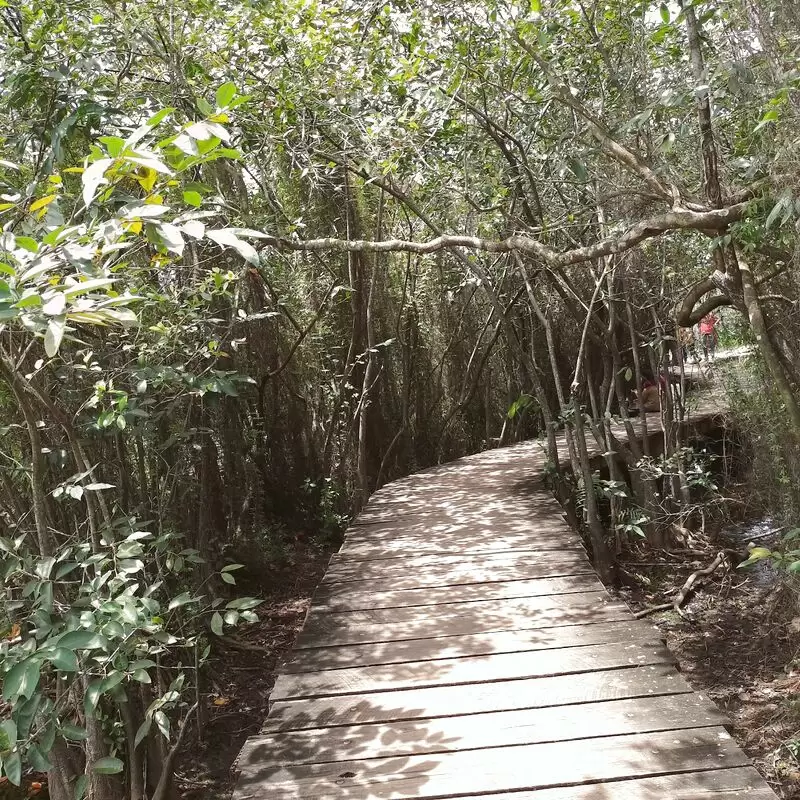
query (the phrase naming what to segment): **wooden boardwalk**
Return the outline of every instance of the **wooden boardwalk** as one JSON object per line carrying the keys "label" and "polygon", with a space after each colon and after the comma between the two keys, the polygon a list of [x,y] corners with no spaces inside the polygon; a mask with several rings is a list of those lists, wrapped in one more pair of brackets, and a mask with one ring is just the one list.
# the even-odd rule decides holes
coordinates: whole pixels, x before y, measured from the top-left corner
{"label": "wooden boardwalk", "polygon": [[303,631],[274,688],[270,714],[260,735],[249,739],[239,759],[240,776],[234,800],[385,800],[408,798],[478,797],[489,800],[766,800],[775,796],[725,729],[726,719],[702,693],[694,692],[677,670],[656,628],[634,619],[626,606],[610,597],[594,573],[580,541],[563,520],[561,508],[540,483],[545,458],[539,443],[530,442],[472,456],[402,479],[379,490],[349,530],[314,599]]}

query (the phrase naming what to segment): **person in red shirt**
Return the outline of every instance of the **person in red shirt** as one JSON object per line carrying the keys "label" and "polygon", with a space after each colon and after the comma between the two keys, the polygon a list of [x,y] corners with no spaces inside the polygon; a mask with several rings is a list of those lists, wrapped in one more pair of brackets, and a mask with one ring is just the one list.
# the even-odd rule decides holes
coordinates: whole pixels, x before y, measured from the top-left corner
{"label": "person in red shirt", "polygon": [[717,326],[719,319],[711,311],[700,320],[699,327],[702,347],[705,361],[709,361],[709,356],[713,361],[718,340]]}

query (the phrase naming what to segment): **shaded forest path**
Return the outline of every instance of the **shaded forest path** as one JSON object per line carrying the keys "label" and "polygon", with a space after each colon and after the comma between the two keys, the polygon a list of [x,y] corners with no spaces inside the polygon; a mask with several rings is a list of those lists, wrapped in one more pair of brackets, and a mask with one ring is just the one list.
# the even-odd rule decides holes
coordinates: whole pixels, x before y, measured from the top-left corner
{"label": "shaded forest path", "polygon": [[[723,714],[680,676],[656,628],[633,619],[628,607],[612,598],[597,578],[579,538],[564,521],[561,507],[541,483],[546,459],[541,442],[532,441],[471,456],[399,480],[380,489],[348,531],[315,596],[303,630],[273,689],[271,711],[261,734],[248,740],[240,758],[236,800],[386,800],[390,798],[511,797],[515,800],[697,800],[724,796],[733,800],[767,800],[775,796],[727,732]],[[718,409],[701,403],[693,418],[711,417]],[[653,414],[648,428],[658,429],[658,416]]]}

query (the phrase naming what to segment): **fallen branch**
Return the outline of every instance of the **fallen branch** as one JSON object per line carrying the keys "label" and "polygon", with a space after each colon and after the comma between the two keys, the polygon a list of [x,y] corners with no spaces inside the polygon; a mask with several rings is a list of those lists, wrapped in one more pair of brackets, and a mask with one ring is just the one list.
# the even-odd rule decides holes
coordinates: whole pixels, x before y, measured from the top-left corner
{"label": "fallen branch", "polygon": [[634,614],[635,619],[639,619],[654,613],[671,609],[676,610],[682,617],[684,615],[681,607],[698,579],[710,576],[726,559],[726,555],[725,551],[720,551],[714,560],[706,567],[693,572],[687,579],[682,588],[671,602],[666,603],[655,606],[650,606]]}

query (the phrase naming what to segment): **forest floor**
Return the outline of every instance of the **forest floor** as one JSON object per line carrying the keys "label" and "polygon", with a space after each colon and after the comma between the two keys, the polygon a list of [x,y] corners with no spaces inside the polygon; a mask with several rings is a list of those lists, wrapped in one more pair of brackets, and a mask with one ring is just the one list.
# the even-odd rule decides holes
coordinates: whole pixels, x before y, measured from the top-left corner
{"label": "forest floor", "polygon": [[265,599],[257,610],[259,622],[242,629],[237,638],[224,640],[225,644],[216,649],[210,668],[210,684],[207,688],[204,720],[198,724],[198,732],[187,738],[177,773],[177,789],[184,800],[223,800],[231,796],[234,784],[232,767],[247,737],[257,734],[268,714],[269,696],[276,678],[276,671],[282,657],[290,650],[303,623],[312,595],[324,573],[331,555],[340,545],[336,541],[300,537],[283,544],[279,567],[250,576],[252,585],[247,586],[248,592]]}
{"label": "forest floor", "polygon": [[[728,565],[718,570],[684,603],[682,616],[672,610],[649,617],[660,628],[685,677],[695,689],[704,692],[731,718],[731,732],[780,798],[800,800],[800,589],[777,576],[767,565],[741,571]],[[692,556],[655,557],[652,551],[629,559],[622,565],[639,586],[619,592],[635,611],[671,600],[692,572],[710,565],[720,547],[732,547],[742,532],[752,531],[754,526],[741,526],[715,531],[702,541],[692,543]],[[756,544],[768,547],[775,542],[761,532]]]}

